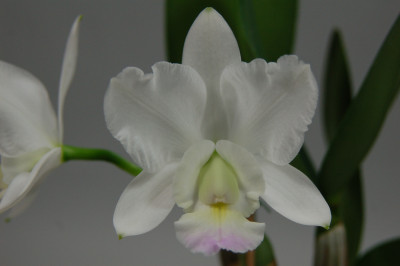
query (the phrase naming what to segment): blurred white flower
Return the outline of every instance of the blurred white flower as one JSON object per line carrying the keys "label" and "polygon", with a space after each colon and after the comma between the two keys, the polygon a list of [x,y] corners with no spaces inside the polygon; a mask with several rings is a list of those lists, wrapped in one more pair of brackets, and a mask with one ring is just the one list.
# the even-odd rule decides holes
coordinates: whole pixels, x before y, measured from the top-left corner
{"label": "blurred white flower", "polygon": [[63,120],[62,121],[64,100],[75,71],[78,49],[78,37],[80,17],[78,17],[73,24],[67,42],[63,62],[59,87],[58,110],[58,117],[56,117],[44,85],[35,77],[27,71],[0,60],[0,153],[1,157],[0,192],[0,213],[8,210],[26,197],[26,201],[17,205],[18,213],[23,210],[19,206],[27,207],[33,198],[32,190],[36,184],[42,180],[49,171],[59,166],[62,162]]}
{"label": "blurred white flower", "polygon": [[264,224],[246,220],[259,206],[259,196],[283,216],[301,224],[325,226],[329,225],[331,217],[329,207],[318,190],[306,176],[289,164],[302,146],[304,134],[314,114],[317,100],[317,86],[309,66],[298,60],[296,56],[283,56],[275,63],[268,63],[260,59],[247,63],[241,62],[240,52],[234,35],[224,19],[212,8],[207,8],[198,17],[192,26],[186,39],[183,54],[183,64],[157,63],[152,67],[154,74],[145,74],[138,68],[128,67],[111,80],[105,99],[105,116],[109,130],[122,144],[135,162],[144,168],[143,172],[130,183],[121,195],[114,214],[114,225],[119,236],[137,235],[150,231],[163,221],[176,203],[185,213],[175,224],[177,238],[192,251],[209,255],[225,249],[237,252],[244,252],[256,248],[264,237]]}

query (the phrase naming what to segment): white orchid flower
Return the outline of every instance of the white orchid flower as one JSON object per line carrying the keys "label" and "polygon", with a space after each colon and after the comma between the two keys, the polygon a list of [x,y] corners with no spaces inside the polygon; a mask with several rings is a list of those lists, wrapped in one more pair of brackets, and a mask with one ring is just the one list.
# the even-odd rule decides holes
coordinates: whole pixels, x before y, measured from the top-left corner
{"label": "white orchid flower", "polygon": [[138,68],[128,67],[111,80],[105,99],[105,116],[109,130],[122,144],[134,161],[145,169],[126,188],[119,199],[114,216],[114,225],[119,236],[138,235],[152,230],[164,220],[176,203],[185,213],[175,224],[177,238],[190,250],[210,255],[224,249],[236,252],[244,252],[256,248],[264,237],[264,224],[245,219],[259,209],[259,196],[279,213],[296,222],[307,225],[329,226],[331,217],[329,207],[318,190],[304,174],[289,164],[302,146],[304,134],[314,114],[317,100],[317,86],[309,66],[298,60],[296,56],[283,56],[275,63],[268,63],[259,58],[249,63],[242,62],[237,42],[230,28],[221,16],[213,8],[207,8],[198,17],[190,29],[185,42],[183,54],[183,64],[157,63],[152,67],[154,74],[145,74]]}
{"label": "white orchid flower", "polygon": [[[78,49],[78,37],[80,17],[78,17],[73,24],[67,41],[62,68],[59,87],[58,108],[58,117],[56,117],[44,85],[38,79],[28,72],[20,68],[0,60],[0,152],[1,158],[0,191],[0,213],[9,209],[21,201],[25,196],[28,200],[35,185],[43,179],[48,172],[62,164],[63,122],[63,110],[64,100],[73,77],[76,65]],[[26,202],[17,205],[22,205],[27,206]]]}

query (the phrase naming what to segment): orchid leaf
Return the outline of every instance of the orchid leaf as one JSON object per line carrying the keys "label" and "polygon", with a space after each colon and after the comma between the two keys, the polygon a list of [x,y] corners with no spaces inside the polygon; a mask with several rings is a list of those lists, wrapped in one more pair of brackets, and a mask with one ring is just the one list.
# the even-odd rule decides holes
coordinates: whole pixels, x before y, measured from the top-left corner
{"label": "orchid leaf", "polygon": [[[331,208],[332,216],[331,228],[338,224],[343,224],[345,229],[346,235],[347,258],[348,264],[346,265],[354,265],[355,260],[358,253],[362,235],[364,215],[362,186],[361,185],[361,175],[359,172],[353,177],[348,185],[334,197],[328,197],[327,200]],[[319,228],[318,235],[326,231]]]}
{"label": "orchid leaf", "polygon": [[399,254],[400,246],[400,238],[398,238],[393,240],[386,242],[373,248],[365,253],[362,257],[358,259],[356,266],[379,266],[383,265],[388,266],[396,266],[400,264]]}
{"label": "orchid leaf", "polygon": [[354,99],[348,109],[336,132],[325,157],[319,175],[319,188],[326,195],[334,195],[349,182],[356,172],[359,166],[372,146],[382,126],[390,107],[399,91],[400,85],[400,15],[390,31],[378,53],[362,85],[358,94]]}
{"label": "orchid leaf", "polygon": [[364,212],[364,204],[363,199],[362,184],[361,173],[358,171],[353,177],[350,182],[347,186],[340,194],[340,204],[338,207],[338,213],[344,224],[346,229],[347,244],[347,248],[349,264],[347,265],[353,265],[359,250],[363,230]]}
{"label": "orchid leaf", "polygon": [[324,121],[325,132],[328,142],[332,140],[335,134],[339,124],[343,117],[351,101],[351,85],[350,74],[349,72],[347,58],[341,35],[339,31],[335,30],[332,35],[328,55],[323,85],[324,89],[323,101]]}
{"label": "orchid leaf", "polygon": [[294,46],[294,40],[296,27],[297,11],[297,0],[240,0],[240,11],[246,35],[253,53],[258,58],[263,58],[269,61],[276,61],[280,56],[291,53]]}
{"label": "orchid leaf", "polygon": [[[340,32],[337,30],[332,33],[324,79],[324,123],[326,135],[328,142],[332,141],[340,123],[344,116],[350,104],[352,96],[351,93],[351,82],[346,53]],[[331,225],[334,226],[338,223],[343,223],[346,231],[347,251],[349,265],[353,265],[353,262],[357,254],[361,238],[363,221],[363,202],[361,184],[361,175],[359,171],[352,177],[350,182],[337,194],[326,197],[329,204],[334,218]]]}

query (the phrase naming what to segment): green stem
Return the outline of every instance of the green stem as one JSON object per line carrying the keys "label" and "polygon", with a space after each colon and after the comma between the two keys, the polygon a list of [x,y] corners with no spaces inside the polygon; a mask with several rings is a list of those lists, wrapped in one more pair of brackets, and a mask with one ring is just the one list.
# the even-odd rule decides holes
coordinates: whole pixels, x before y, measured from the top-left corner
{"label": "green stem", "polygon": [[142,170],[141,168],[133,164],[127,160],[112,152],[108,150],[102,149],[87,148],[77,147],[67,145],[63,145],[62,150],[63,154],[62,155],[62,159],[65,163],[70,160],[99,160],[106,161],[115,165],[121,169],[125,171],[134,176],[137,176]]}

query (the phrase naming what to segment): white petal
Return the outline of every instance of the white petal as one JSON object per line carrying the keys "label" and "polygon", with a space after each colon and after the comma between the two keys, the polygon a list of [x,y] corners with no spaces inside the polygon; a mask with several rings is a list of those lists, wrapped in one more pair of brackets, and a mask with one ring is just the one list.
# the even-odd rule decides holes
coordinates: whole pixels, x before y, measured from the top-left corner
{"label": "white petal", "polygon": [[262,171],[256,158],[242,147],[226,140],[217,141],[216,148],[219,155],[233,167],[239,179],[239,187],[241,192],[241,196],[238,202],[231,208],[233,208],[242,213],[243,216],[247,217],[251,215],[255,210],[259,208],[259,197],[265,192],[265,188]]}
{"label": "white petal", "polygon": [[75,72],[78,53],[78,43],[79,27],[82,16],[78,16],[75,20],[70,31],[68,38],[64,55],[61,74],[59,87],[58,104],[58,122],[59,138],[59,142],[62,143],[63,137],[63,113],[64,101],[72,80]]}
{"label": "white petal", "polygon": [[208,160],[213,153],[215,149],[215,144],[208,140],[204,140],[193,145],[186,151],[177,169],[173,184],[174,190],[174,198],[177,205],[182,208],[186,211],[190,211],[196,201],[195,197],[197,196],[198,190],[198,177],[201,169]]}
{"label": "white petal", "polygon": [[298,60],[296,56],[283,56],[275,63],[267,63],[263,60],[259,59],[254,60],[250,63],[244,63],[230,66],[223,72],[221,80],[221,92],[228,117],[229,129],[229,139],[241,145],[251,152],[277,164],[284,165],[290,162],[296,155],[303,144],[304,134],[314,114],[318,96],[317,85],[309,66]]}
{"label": "white petal", "polygon": [[131,181],[129,185],[125,189],[120,197],[114,213],[114,226],[118,234],[123,237],[133,235],[143,234],[157,227],[166,217],[170,212],[174,205],[172,180],[176,170],[177,163],[167,165],[158,172],[154,174],[149,173],[144,171]]}
{"label": "white petal", "polygon": [[290,165],[282,166],[267,162],[260,163],[260,164],[263,171],[265,183],[265,191],[262,197],[268,204],[278,212],[287,218],[293,221],[301,224],[328,227],[331,220],[331,215],[329,207],[321,194],[313,183],[300,171]]}
{"label": "white petal", "polygon": [[51,150],[42,157],[34,167],[31,172],[23,172],[14,178],[7,188],[0,203],[0,213],[1,213],[12,207],[16,204],[31,190],[34,185],[42,179],[52,170],[57,167],[61,164],[61,148],[58,147]]}
{"label": "white petal", "polygon": [[40,81],[27,71],[2,61],[0,61],[0,126],[0,153],[3,155],[13,157],[45,147],[52,148],[57,141],[58,137],[56,117],[52,107],[46,90]]}
{"label": "white petal", "polygon": [[48,148],[44,148],[23,154],[17,157],[11,157],[1,156],[1,164],[3,175],[3,179],[6,184],[10,184],[12,181],[12,179],[22,172],[30,172],[41,158],[51,149]]}
{"label": "white petal", "polygon": [[241,62],[239,47],[232,31],[221,15],[212,8],[206,8],[196,19],[189,31],[185,41],[182,60],[183,64],[192,66],[202,77],[207,87],[207,105],[203,128],[206,139],[224,139],[226,135],[226,116],[222,107],[220,91],[219,92],[221,74],[224,68],[228,65]]}
{"label": "white petal", "polygon": [[224,249],[241,253],[255,249],[263,240],[265,224],[261,223],[251,222],[246,219],[239,213],[228,209],[220,210],[216,210],[217,207],[208,207],[191,213],[184,214],[175,224],[177,237],[179,241],[194,253],[202,253],[206,255],[212,255],[217,253],[220,249]]}
{"label": "white petal", "polygon": [[145,74],[138,68],[127,68],[116,77],[112,79],[105,98],[105,116],[107,125],[113,136],[119,140],[136,163],[146,170],[156,171],[168,162],[180,160],[190,145],[202,139],[200,128],[206,101],[206,91],[205,86],[201,78],[191,67],[161,62],[153,66],[153,74]]}

